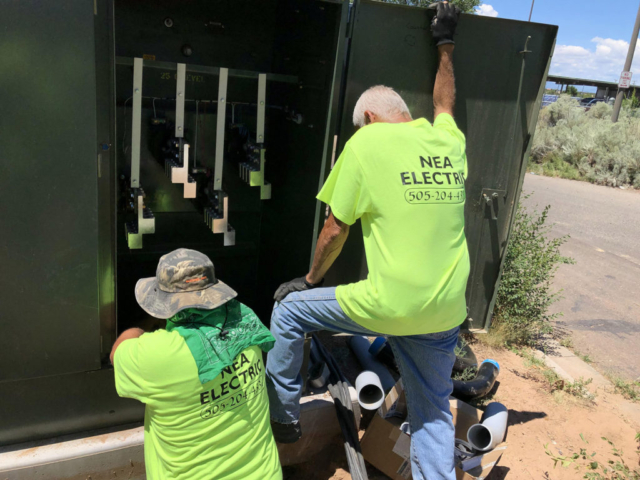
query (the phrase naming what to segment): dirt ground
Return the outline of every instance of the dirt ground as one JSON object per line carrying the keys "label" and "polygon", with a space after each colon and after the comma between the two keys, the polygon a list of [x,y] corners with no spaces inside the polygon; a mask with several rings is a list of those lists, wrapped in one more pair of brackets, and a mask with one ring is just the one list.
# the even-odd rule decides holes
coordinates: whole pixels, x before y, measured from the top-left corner
{"label": "dirt ground", "polygon": [[[501,366],[498,386],[492,399],[503,403],[509,408],[509,426],[506,440],[508,447],[499,464],[492,471],[487,480],[551,479],[556,480],[583,478],[584,471],[576,471],[574,467],[565,468],[553,466],[553,461],[545,452],[545,443],[553,454],[560,456],[569,456],[583,448],[587,448],[589,454],[596,452],[595,459],[603,463],[615,458],[611,452],[611,446],[600,437],[606,437],[622,450],[627,465],[634,467],[640,466],[639,443],[633,439],[640,430],[640,418],[627,418],[621,409],[622,397],[601,389],[597,391],[594,401],[578,399],[563,392],[550,392],[539,367],[527,366],[524,359],[507,350],[497,350],[476,342],[473,349],[479,360],[490,358],[497,360]],[[343,447],[338,437],[335,444],[327,448],[312,462],[284,469],[285,480],[303,479],[308,480],[350,480]],[[370,480],[382,480],[387,478],[368,464]],[[589,443],[585,444],[581,438],[581,434]]]}

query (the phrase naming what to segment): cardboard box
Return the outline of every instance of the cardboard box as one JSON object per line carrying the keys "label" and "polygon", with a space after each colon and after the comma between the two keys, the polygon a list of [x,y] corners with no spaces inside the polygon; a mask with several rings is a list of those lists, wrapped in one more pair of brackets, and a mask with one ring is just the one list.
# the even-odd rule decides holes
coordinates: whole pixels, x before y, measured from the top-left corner
{"label": "cardboard box", "polygon": [[[406,403],[400,380],[388,394],[384,402],[366,430],[361,442],[363,457],[370,463],[393,480],[408,480],[412,479],[410,456],[410,436],[400,430],[400,426],[406,414]],[[498,462],[507,447],[504,442],[491,451],[464,461],[464,470],[456,468],[457,480],[481,480],[486,477]],[[469,427],[479,422],[482,415],[481,411],[460,400],[450,397],[450,403],[455,429],[455,437],[465,441]],[[401,416],[385,418],[391,410],[398,412]]]}

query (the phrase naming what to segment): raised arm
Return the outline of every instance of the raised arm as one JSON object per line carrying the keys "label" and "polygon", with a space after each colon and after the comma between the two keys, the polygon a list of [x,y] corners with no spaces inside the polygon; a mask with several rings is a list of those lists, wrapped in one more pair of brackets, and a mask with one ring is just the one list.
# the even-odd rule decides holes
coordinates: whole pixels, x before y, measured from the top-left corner
{"label": "raised arm", "polygon": [[455,82],[452,59],[454,47],[454,44],[445,44],[438,47],[438,53],[439,57],[438,68],[433,92],[434,112],[434,120],[440,113],[446,113],[453,115],[455,104]]}
{"label": "raised arm", "polygon": [[432,35],[437,43],[439,61],[433,93],[434,109],[434,118],[443,113],[453,114],[455,103],[455,83],[453,67],[453,52],[455,43],[453,39],[457,25],[459,10],[447,2],[443,1],[431,5],[430,8],[435,9],[436,13],[432,21],[431,26]]}

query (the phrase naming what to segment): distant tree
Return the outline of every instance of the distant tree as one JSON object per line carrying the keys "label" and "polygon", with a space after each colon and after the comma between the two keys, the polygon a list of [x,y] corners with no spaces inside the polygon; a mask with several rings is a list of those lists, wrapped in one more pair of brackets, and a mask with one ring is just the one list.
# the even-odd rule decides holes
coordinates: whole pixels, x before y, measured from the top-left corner
{"label": "distant tree", "polygon": [[635,87],[632,91],[632,95],[623,100],[622,105],[625,108],[632,109],[636,109],[640,107],[640,97],[639,99],[636,95]]}
{"label": "distant tree", "polygon": [[[450,0],[450,3],[457,6],[462,12],[467,13],[475,13],[475,8],[482,4],[482,0]],[[378,0],[386,3],[390,3],[423,7],[426,7],[435,2],[437,0]]]}
{"label": "distant tree", "polygon": [[577,88],[574,86],[568,86],[566,90],[566,93],[573,97],[575,97],[579,96],[579,92]]}

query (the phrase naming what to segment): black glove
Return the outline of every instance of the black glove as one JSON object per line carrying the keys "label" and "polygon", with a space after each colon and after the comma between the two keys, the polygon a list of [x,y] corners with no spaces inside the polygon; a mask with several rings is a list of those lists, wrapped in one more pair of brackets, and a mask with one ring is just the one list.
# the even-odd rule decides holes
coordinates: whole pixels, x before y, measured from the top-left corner
{"label": "black glove", "polygon": [[449,3],[444,1],[431,4],[428,8],[437,11],[431,23],[431,30],[433,38],[436,40],[438,46],[445,44],[455,44],[453,39],[457,25],[457,23],[460,12],[459,8],[454,6]]}
{"label": "black glove", "polygon": [[274,298],[277,302],[282,302],[289,293],[309,290],[315,288],[320,287],[324,283],[324,279],[314,285],[306,281],[306,276],[304,276],[281,284],[275,293]]}

